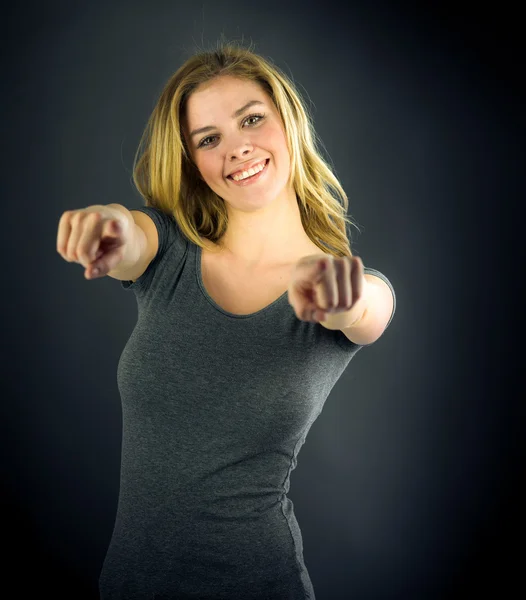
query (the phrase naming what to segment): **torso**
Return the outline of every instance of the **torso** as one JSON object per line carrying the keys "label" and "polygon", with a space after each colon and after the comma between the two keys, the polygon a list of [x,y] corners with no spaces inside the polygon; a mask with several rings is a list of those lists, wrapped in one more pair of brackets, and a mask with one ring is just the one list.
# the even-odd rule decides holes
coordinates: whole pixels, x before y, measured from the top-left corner
{"label": "torso", "polygon": [[299,259],[304,256],[323,253],[313,242],[312,246],[305,248],[298,254],[297,259],[289,263],[258,270],[252,270],[237,265],[231,260],[225,260],[224,256],[202,249],[201,254],[201,275],[204,286],[209,296],[223,309],[234,314],[243,315],[252,314],[261,310],[271,304],[287,292],[293,268]]}

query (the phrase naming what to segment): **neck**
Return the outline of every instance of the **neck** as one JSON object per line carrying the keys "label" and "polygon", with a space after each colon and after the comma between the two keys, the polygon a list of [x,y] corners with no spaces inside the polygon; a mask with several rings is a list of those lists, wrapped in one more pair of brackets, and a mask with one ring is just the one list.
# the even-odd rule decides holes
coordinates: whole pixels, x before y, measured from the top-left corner
{"label": "neck", "polygon": [[241,266],[252,268],[281,264],[286,264],[296,259],[299,252],[311,249],[314,244],[307,235],[303,228],[297,199],[295,194],[290,194],[285,198],[279,198],[263,209],[250,212],[234,210],[229,206],[229,219],[228,228],[219,245],[225,257],[235,262]]}

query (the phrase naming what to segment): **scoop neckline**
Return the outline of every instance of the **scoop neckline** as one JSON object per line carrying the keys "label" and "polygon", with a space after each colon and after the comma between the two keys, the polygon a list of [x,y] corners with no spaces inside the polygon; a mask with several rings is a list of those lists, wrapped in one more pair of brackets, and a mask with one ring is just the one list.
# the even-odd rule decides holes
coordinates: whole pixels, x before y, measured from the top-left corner
{"label": "scoop neckline", "polygon": [[195,249],[196,273],[198,286],[205,298],[215,309],[229,317],[241,319],[249,318],[257,316],[267,311],[282,301],[288,294],[288,289],[279,297],[268,305],[253,313],[247,314],[238,314],[230,312],[218,305],[214,299],[210,295],[206,289],[202,276],[202,247],[194,243]]}

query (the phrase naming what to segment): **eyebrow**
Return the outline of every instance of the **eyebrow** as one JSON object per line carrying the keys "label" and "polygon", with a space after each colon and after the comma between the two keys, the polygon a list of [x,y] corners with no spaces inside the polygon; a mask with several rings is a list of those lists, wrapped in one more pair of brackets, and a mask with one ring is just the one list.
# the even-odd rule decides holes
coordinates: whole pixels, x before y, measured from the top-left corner
{"label": "eyebrow", "polygon": [[[254,105],[263,105],[263,102],[256,100],[252,100],[237,110],[232,114],[232,118],[235,118],[241,115],[245,111],[249,108]],[[209,131],[216,129],[214,126],[206,126],[201,128],[193,130],[190,134],[190,137]]]}

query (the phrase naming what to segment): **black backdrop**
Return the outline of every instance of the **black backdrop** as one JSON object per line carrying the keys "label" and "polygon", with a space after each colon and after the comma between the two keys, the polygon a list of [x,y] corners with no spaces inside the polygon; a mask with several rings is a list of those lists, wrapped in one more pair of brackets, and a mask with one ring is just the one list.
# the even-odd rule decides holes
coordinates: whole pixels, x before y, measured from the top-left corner
{"label": "black backdrop", "polygon": [[67,263],[56,253],[56,230],[63,210],[116,201],[130,208],[143,204],[130,182],[132,159],[143,127],[164,82],[197,43],[211,44],[221,36],[254,41],[257,51],[273,59],[308,94],[318,131],[350,199],[349,212],[362,231],[353,230],[353,252],[389,277],[397,291],[398,311],[386,335],[356,357],[333,391],[310,433],[291,480],[291,494],[304,539],[305,559],[319,600],[471,597],[486,590],[500,598],[522,588],[524,493],[519,490],[524,454],[521,331],[523,309],[522,232],[524,137],[523,63],[519,11],[504,3],[485,9],[474,3],[415,7],[399,2],[312,3],[110,2],[61,2],[13,4],[4,17],[2,44],[3,265],[2,490],[5,560],[1,585],[31,597],[97,598],[97,579],[112,530],[118,491],[121,412],[116,380],[117,361],[136,321],[136,302],[112,279],[85,281],[80,266]]}

